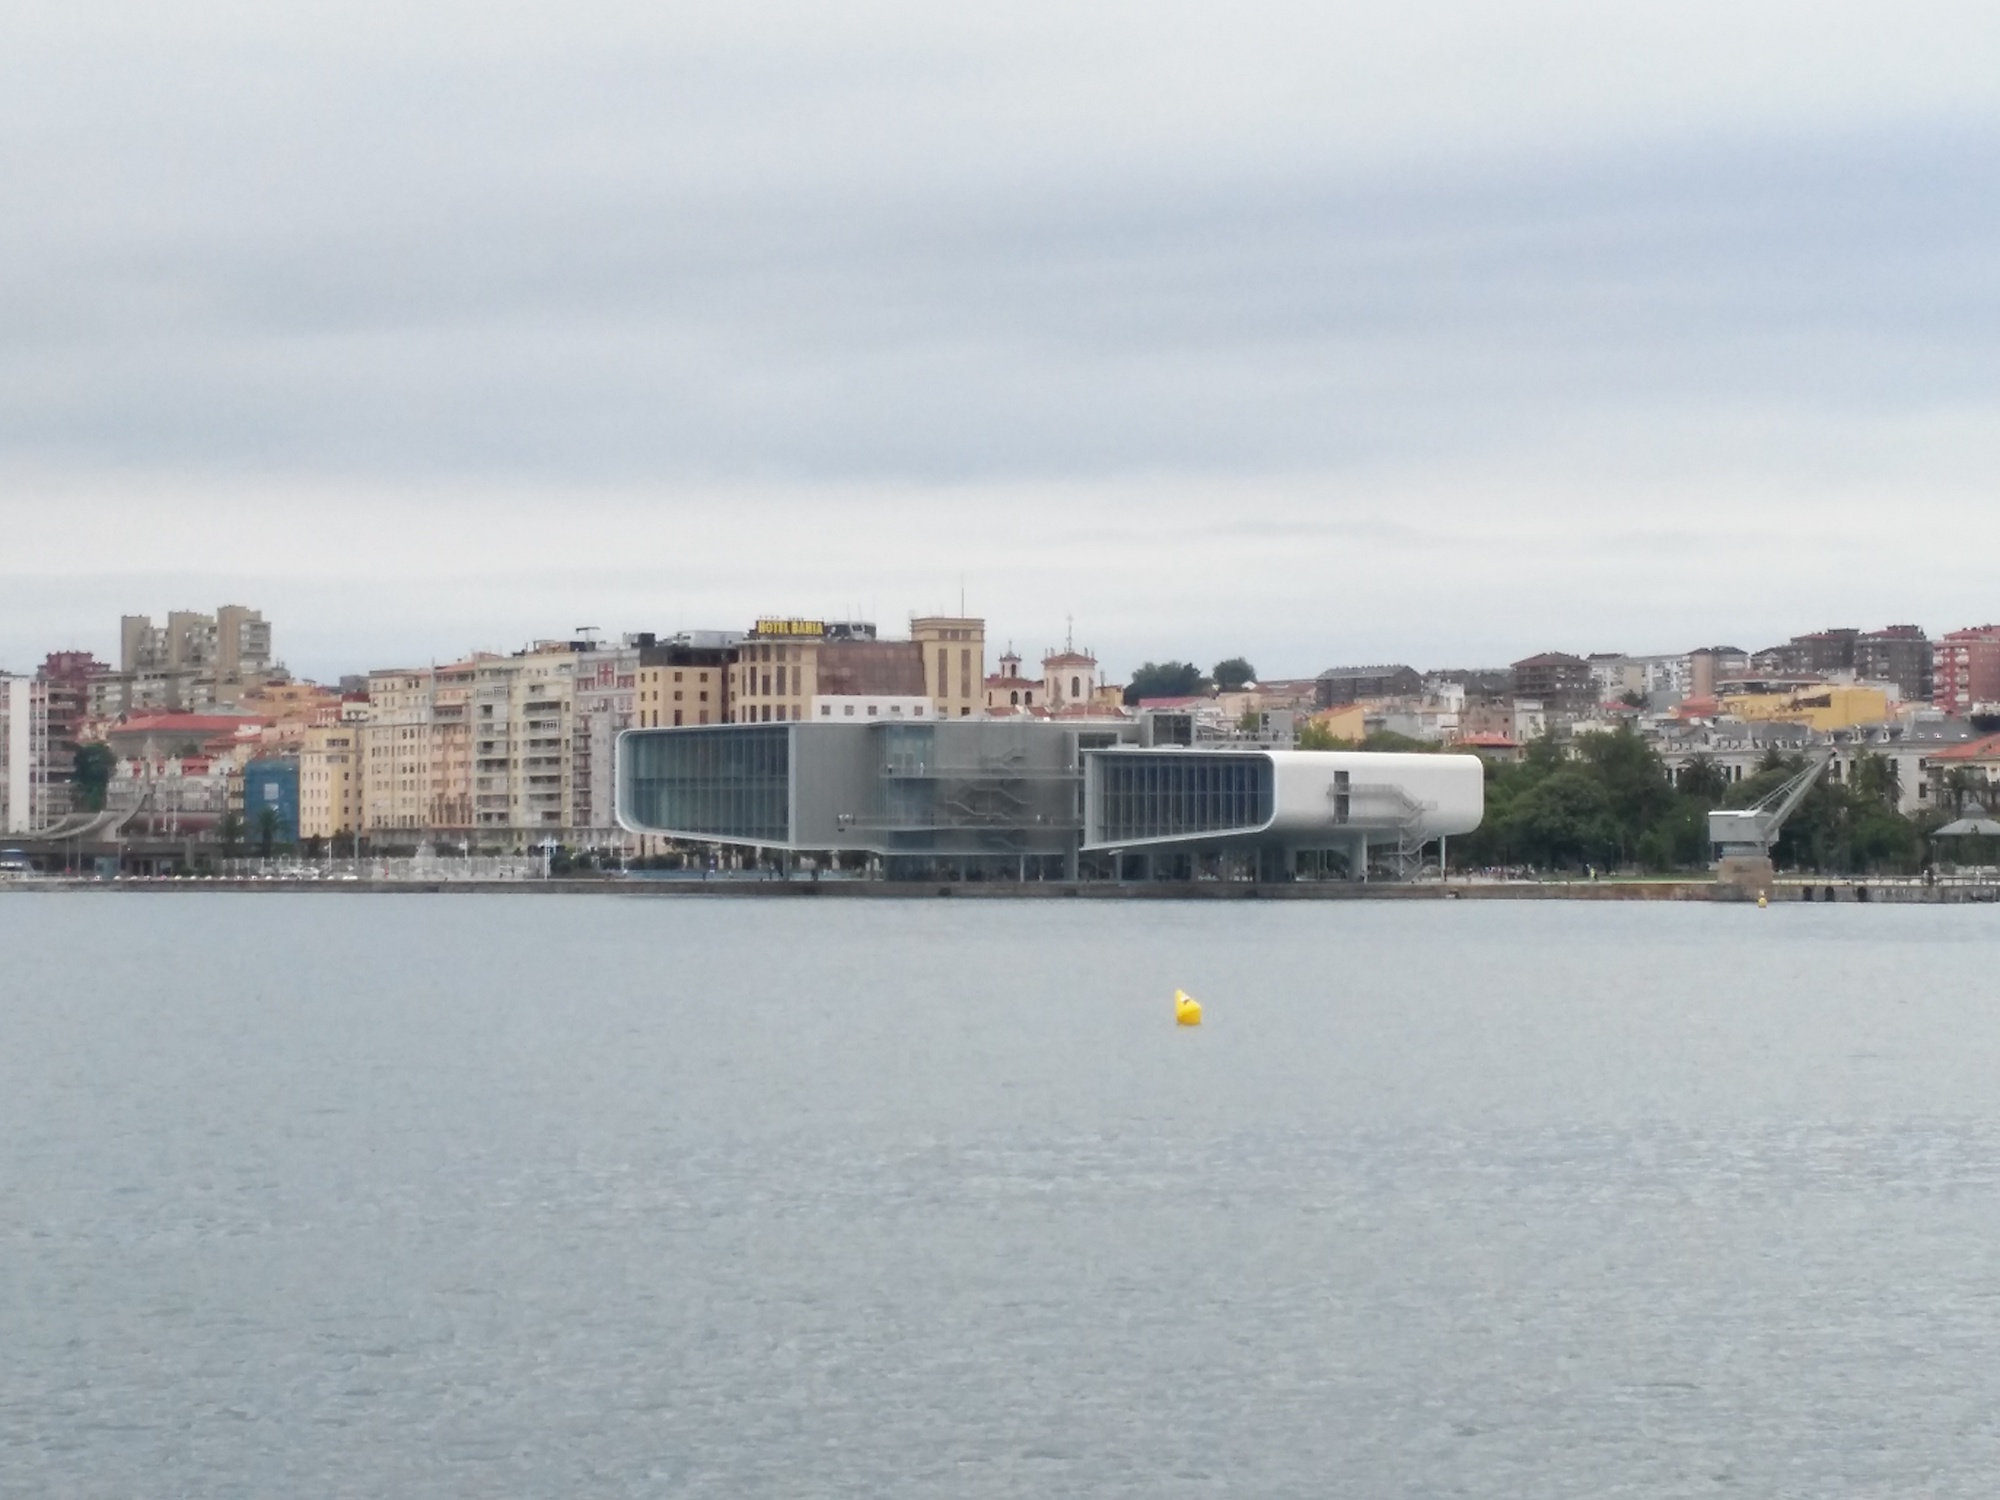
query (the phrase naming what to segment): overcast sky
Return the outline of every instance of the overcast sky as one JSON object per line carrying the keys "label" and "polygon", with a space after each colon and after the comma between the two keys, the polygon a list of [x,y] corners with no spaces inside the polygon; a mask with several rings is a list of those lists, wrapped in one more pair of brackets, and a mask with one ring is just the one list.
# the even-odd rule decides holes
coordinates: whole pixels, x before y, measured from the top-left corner
{"label": "overcast sky", "polygon": [[115,652],[117,615],[241,601],[263,607],[293,670],[322,677],[568,632],[746,625],[758,613],[867,614],[895,633],[909,612],[967,607],[1030,653],[1075,632],[1119,673],[1146,657],[1246,655],[1273,677],[1363,660],[1485,665],[1541,649],[1661,651],[1725,639],[1751,648],[1824,624],[1959,626],[2000,616],[2000,6],[1710,3],[916,4],[105,4],[12,0],[0,22],[0,666],[20,671],[56,647]]}

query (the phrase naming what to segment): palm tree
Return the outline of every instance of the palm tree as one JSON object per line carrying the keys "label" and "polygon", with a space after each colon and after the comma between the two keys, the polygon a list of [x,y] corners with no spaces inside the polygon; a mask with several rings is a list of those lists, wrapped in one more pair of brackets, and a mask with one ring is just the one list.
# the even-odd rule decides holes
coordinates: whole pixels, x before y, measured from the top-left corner
{"label": "palm tree", "polygon": [[1952,767],[1944,776],[1942,791],[1950,800],[1956,813],[1963,817],[1968,802],[1972,802],[1983,811],[1988,810],[1989,786],[1984,776],[1975,774],[1970,767]]}
{"label": "palm tree", "polygon": [[270,858],[280,830],[281,820],[276,808],[267,806],[259,810],[257,825],[260,857],[266,859]]}
{"label": "palm tree", "polygon": [[1686,795],[1699,797],[1714,802],[1720,802],[1727,792],[1728,784],[1720,768],[1708,754],[1699,752],[1680,768],[1676,778],[1677,790]]}

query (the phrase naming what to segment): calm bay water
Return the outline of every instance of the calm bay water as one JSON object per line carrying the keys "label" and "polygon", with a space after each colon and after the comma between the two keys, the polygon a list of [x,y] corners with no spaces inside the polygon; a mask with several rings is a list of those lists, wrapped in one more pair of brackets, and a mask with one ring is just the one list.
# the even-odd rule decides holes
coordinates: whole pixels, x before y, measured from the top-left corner
{"label": "calm bay water", "polygon": [[[1987,1495],[2000,1465],[2000,913],[1981,908],[869,902],[501,897],[4,895],[0,909],[0,1493],[37,1496],[942,1495]],[[1199,1032],[1170,1024],[1176,984],[1208,1005]]]}

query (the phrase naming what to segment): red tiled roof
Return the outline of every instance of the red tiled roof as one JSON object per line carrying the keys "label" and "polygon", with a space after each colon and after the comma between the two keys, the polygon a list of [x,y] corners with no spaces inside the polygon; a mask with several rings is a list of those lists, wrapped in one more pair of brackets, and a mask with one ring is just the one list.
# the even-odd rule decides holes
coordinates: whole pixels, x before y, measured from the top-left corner
{"label": "red tiled roof", "polygon": [[2000,758],[2000,734],[1994,734],[1929,753],[1926,758],[1933,761],[1973,761]]}
{"label": "red tiled roof", "polygon": [[110,732],[125,735],[152,733],[175,733],[193,735],[233,734],[243,728],[260,729],[272,723],[271,719],[253,716],[217,716],[186,713],[163,713],[133,717],[110,727]]}
{"label": "red tiled roof", "polygon": [[1518,741],[1507,735],[1496,732],[1479,732],[1460,735],[1456,741],[1459,745],[1483,748],[1518,748]]}

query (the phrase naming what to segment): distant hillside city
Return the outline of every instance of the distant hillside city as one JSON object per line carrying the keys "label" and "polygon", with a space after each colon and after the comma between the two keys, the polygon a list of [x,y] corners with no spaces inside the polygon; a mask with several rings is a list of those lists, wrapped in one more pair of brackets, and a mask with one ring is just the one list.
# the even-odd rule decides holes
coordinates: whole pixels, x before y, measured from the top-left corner
{"label": "distant hillside city", "polygon": [[52,651],[32,675],[0,674],[0,829],[13,841],[171,845],[177,867],[203,852],[448,849],[503,854],[560,846],[571,859],[640,859],[665,853],[661,840],[625,830],[615,814],[617,738],[623,730],[798,722],[1159,721],[1177,743],[1315,749],[1459,750],[1489,762],[1488,820],[1467,858],[1672,863],[1700,857],[1696,837],[1658,841],[1660,811],[1623,817],[1611,801],[1556,815],[1505,817],[1560,764],[1597,765],[1592,735],[1643,746],[1644,777],[1715,804],[1815,752],[1826,758],[1829,789],[1866,782],[1912,830],[1985,802],[1999,754],[2000,625],[1958,629],[1932,640],[1918,625],[1821,630],[1755,651],[1726,644],[1655,655],[1541,653],[1505,666],[1424,670],[1405,664],[1331,666],[1309,677],[1262,679],[1248,660],[1146,662],[1119,681],[1070,641],[1031,660],[1008,644],[995,655],[982,618],[913,616],[905,639],[883,639],[872,622],[769,618],[742,629],[538,640],[512,653],[476,652],[443,665],[382,667],[328,684],[294,678],[276,656],[273,627],[256,608],[228,606],[121,619],[116,665],[81,650]]}

